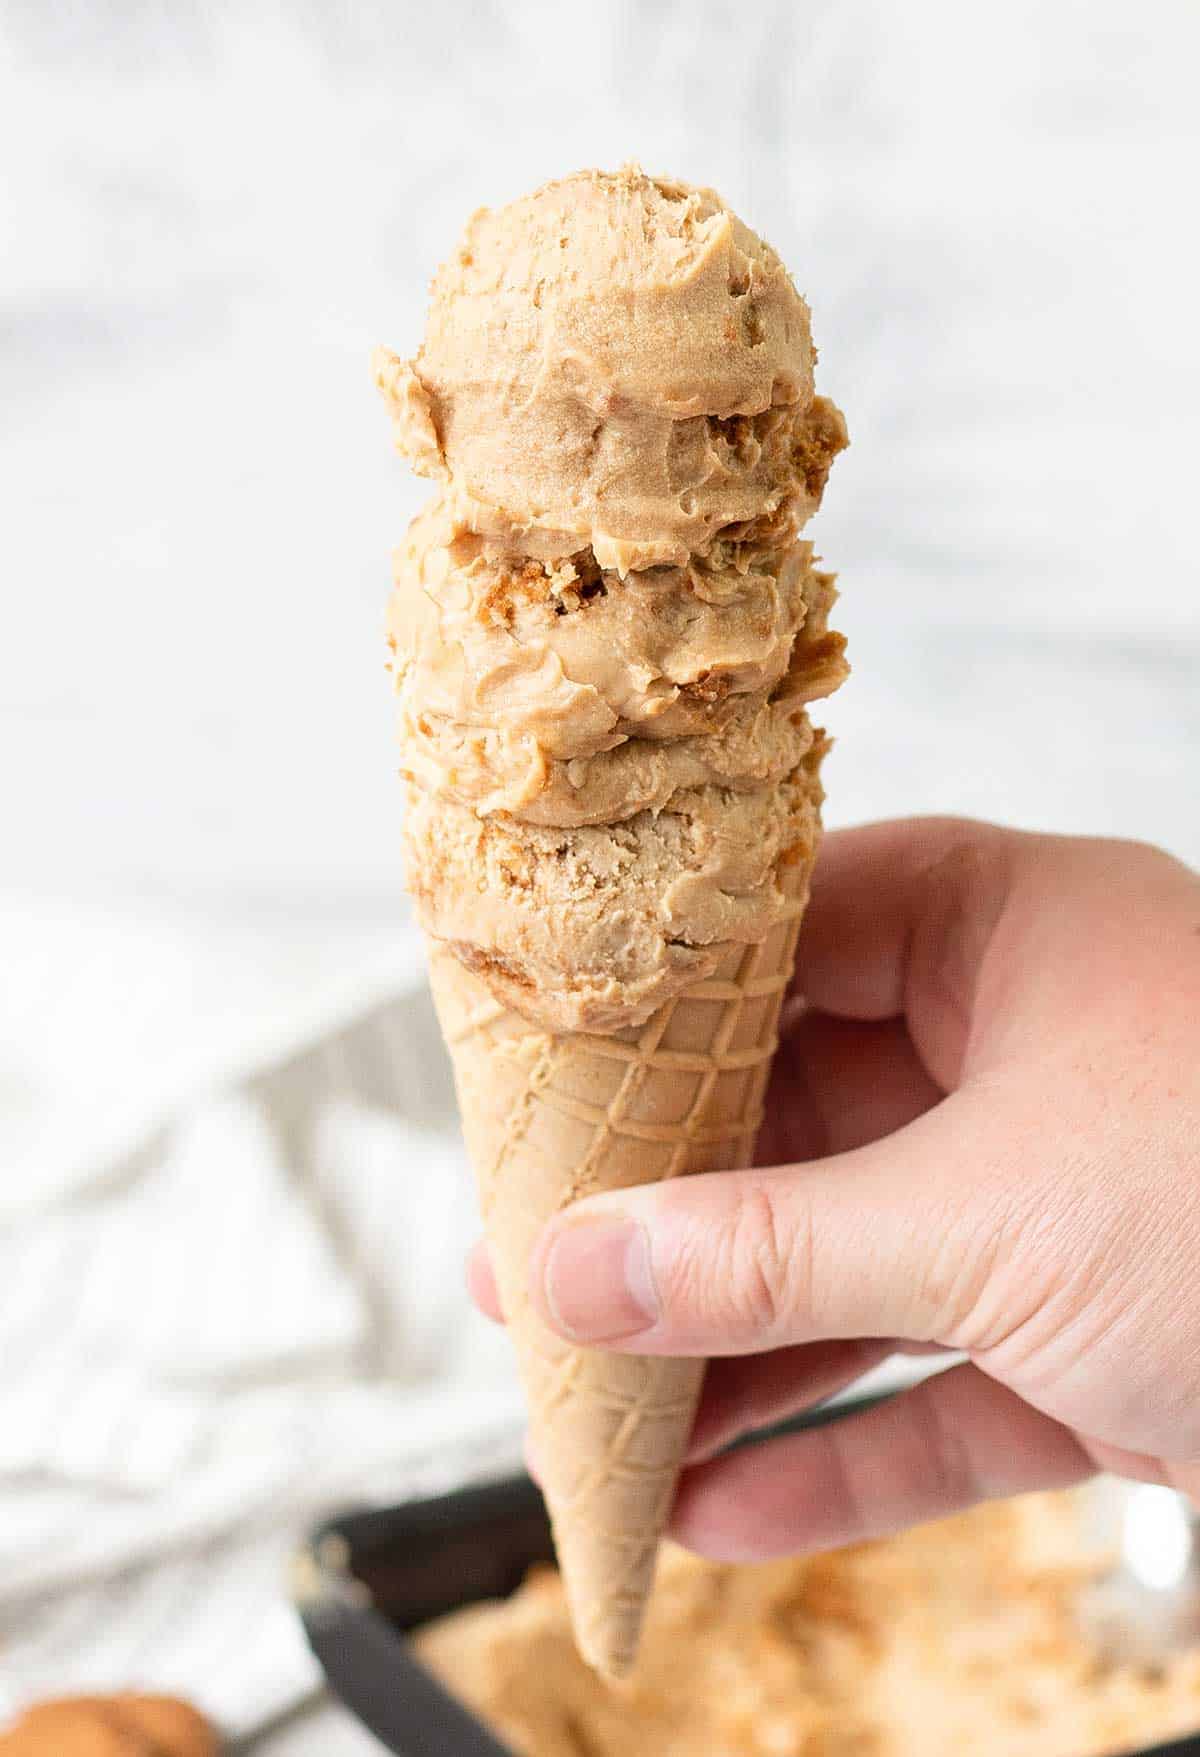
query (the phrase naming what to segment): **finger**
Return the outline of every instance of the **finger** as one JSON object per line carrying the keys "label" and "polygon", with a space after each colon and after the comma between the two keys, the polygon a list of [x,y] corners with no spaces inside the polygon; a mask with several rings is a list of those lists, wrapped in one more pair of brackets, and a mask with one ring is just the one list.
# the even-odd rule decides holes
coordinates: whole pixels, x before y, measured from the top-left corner
{"label": "finger", "polygon": [[926,1066],[944,1090],[956,1083],[969,1030],[980,967],[1011,890],[1016,864],[1036,857],[1039,839],[964,820],[930,818],[883,823],[828,835],[817,863],[798,947],[795,986],[817,1009],[865,1021],[907,1016],[910,1034]]}
{"label": "finger", "polygon": [[[759,1163],[780,1163],[842,1152],[893,1132],[923,1113],[944,1096],[927,1075],[900,1021],[866,1024],[813,1013],[801,1013],[782,1041],[775,1061],[757,1153]],[[494,1322],[504,1321],[486,1241],[480,1239],[468,1255],[466,1274],[468,1291],[475,1305]]]}
{"label": "finger", "polygon": [[773,1065],[756,1155],[759,1164],[798,1162],[849,1150],[897,1131],[933,1106],[944,1094],[926,1072],[901,1019],[869,1024],[804,1010],[784,1033]]}
{"label": "finger", "polygon": [[690,1469],[683,1477],[673,1519],[673,1535],[687,1546],[716,1559],[742,1562],[827,1549],[883,1535],[993,1499],[1037,1489],[1066,1487],[1094,1473],[1091,1462],[1071,1432],[1035,1411],[970,1365],[953,1369],[861,1415],[808,1432],[742,1450]]}
{"label": "finger", "polygon": [[466,1276],[469,1295],[479,1310],[494,1322],[503,1323],[504,1319],[496,1283],[486,1242],[481,1239],[472,1247],[467,1259]]}
{"label": "finger", "polygon": [[1028,1141],[1011,1125],[1011,1108],[1000,1088],[956,1093],[899,1133],[856,1151],[803,1165],[701,1175],[598,1195],[574,1204],[548,1226],[531,1255],[531,1296],[546,1322],[570,1341],[642,1354],[704,1356],[758,1353],[815,1341],[891,1336],[971,1348],[982,1332],[971,1316],[1002,1289],[1015,1325],[1042,1290],[1003,1277],[1041,1186],[1027,1174]]}
{"label": "finger", "polygon": [[749,1358],[714,1360],[709,1365],[688,1455],[692,1464],[709,1457],[742,1436],[810,1409],[838,1393],[895,1352],[891,1341],[866,1340],[813,1344]]}
{"label": "finger", "polygon": [[[894,1130],[921,1114],[942,1096],[923,1071],[899,1021],[872,1026],[810,1014],[800,1019],[780,1049],[767,1106],[767,1118],[759,1140],[759,1159],[794,1160],[824,1152],[841,1152]],[[467,1289],[476,1306],[496,1323],[504,1320],[486,1241],[479,1240],[467,1259]],[[893,1352],[904,1345],[896,1340]]]}
{"label": "finger", "polygon": [[1131,1014],[1143,1027],[1148,996],[1157,1016],[1193,1017],[1197,953],[1195,926],[1200,893],[1197,876],[1158,849],[1131,843],[1023,834],[965,820],[916,818],[828,835],[817,864],[799,943],[794,987],[818,1010],[868,1021],[903,1015],[921,1059],[942,1089],[954,1089],[962,1073],[985,1066],[1038,1033],[1094,1013],[1110,1019],[1119,1036]]}
{"label": "finger", "polygon": [[1136,1452],[1096,1441],[1083,1434],[1076,1434],[1079,1442],[1097,1470],[1106,1474],[1148,1484],[1170,1487],[1200,1506],[1200,1463],[1174,1460],[1155,1455]]}
{"label": "finger", "polygon": [[1155,1485],[1182,1486],[1175,1472],[1162,1458],[1095,1441],[1084,1435],[1078,1433],[1079,1442],[1098,1471],[1108,1475]]}

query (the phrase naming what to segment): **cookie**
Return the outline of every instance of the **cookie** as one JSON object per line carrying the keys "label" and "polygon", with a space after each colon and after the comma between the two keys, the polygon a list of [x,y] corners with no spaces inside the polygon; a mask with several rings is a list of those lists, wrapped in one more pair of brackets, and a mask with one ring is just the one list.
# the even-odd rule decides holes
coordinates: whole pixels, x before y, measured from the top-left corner
{"label": "cookie", "polygon": [[219,1745],[214,1731],[200,1713],[185,1702],[170,1698],[127,1693],[105,1697],[79,1697],[46,1702],[30,1708],[9,1731],[0,1735],[0,1757],[218,1757]]}
{"label": "cookie", "polygon": [[135,1726],[156,1757],[190,1757],[218,1757],[219,1743],[214,1730],[204,1716],[187,1702],[174,1698],[127,1693],[114,1697],[114,1707],[119,1716]]}

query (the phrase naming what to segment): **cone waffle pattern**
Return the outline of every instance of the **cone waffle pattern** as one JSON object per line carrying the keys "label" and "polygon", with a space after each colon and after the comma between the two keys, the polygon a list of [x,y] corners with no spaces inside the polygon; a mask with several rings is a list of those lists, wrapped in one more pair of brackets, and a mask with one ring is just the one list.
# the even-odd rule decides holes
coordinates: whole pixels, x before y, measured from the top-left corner
{"label": "cone waffle pattern", "polygon": [[697,1172],[745,1166],[752,1154],[811,865],[807,854],[789,868],[792,910],[765,942],[730,952],[717,972],[658,1010],[643,1026],[612,1036],[547,1034],[496,1001],[488,987],[444,949],[434,947],[431,973],[439,1015],[454,1062],[464,1126],[505,1312],[515,1340],[530,1408],[531,1430],[581,1650],[591,1663],[612,1676],[628,1672],[634,1657],[660,1538],[668,1517],[700,1390],[704,1363],[603,1353],[567,1347],[538,1321],[528,1298],[525,1268],[538,1233],[552,1214],[585,1195]]}

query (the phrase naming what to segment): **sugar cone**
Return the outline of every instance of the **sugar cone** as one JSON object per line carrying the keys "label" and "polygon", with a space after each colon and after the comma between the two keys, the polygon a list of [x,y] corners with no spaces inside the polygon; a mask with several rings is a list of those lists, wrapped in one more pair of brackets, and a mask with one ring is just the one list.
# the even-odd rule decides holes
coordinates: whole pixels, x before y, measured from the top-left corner
{"label": "sugar cone", "polygon": [[547,1033],[497,1001],[485,983],[442,946],[432,948],[432,984],[442,1028],[452,1055],[467,1146],[477,1174],[482,1210],[505,1314],[513,1336],[529,1404],[531,1434],[580,1651],[597,1670],[619,1677],[632,1667],[656,1558],[693,1422],[704,1363],[571,1349],[541,1324],[527,1296],[529,1252],[547,1219],[582,1196],[696,1172],[742,1167],[750,1162],[811,867],[811,850],[797,848],[786,872],[789,912],[762,944],[730,950],[715,973],[660,1008],[644,1025],[611,1036]]}

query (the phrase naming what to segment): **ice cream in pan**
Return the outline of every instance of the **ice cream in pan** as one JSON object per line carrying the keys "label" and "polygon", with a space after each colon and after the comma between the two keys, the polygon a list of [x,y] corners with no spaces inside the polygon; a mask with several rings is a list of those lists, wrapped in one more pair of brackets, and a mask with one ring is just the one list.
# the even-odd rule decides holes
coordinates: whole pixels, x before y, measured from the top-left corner
{"label": "ice cream in pan", "polygon": [[835,591],[801,534],[847,435],[840,412],[814,392],[810,315],[779,257],[709,192],[629,168],[572,175],[498,211],[480,211],[434,282],[425,342],[410,363],[381,348],[374,364],[401,451],[438,489],[400,548],[388,625],[399,698],[408,882],[430,943],[432,976],[500,1289],[528,1396],[534,1441],[580,1650],[600,1671],[629,1670],[702,1380],[701,1364],[571,1349],[541,1326],[527,1295],[528,1255],[547,1218],[585,1194],[749,1162],[819,832],[823,742],[806,709],[843,680],[842,640],[826,626]]}

